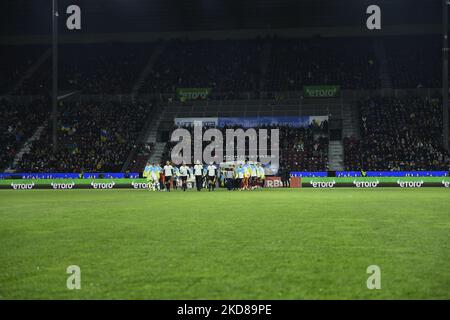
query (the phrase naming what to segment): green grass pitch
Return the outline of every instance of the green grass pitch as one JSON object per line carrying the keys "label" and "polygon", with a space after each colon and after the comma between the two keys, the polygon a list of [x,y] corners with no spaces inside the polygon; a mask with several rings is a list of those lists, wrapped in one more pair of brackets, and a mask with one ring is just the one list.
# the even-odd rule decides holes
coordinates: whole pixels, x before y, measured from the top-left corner
{"label": "green grass pitch", "polygon": [[[444,188],[406,189],[388,188],[371,190],[339,188],[324,190],[307,189],[242,192],[151,192],[143,190],[0,190],[0,299],[313,299],[450,299],[450,192]],[[81,290],[69,290],[66,286],[68,265],[78,265],[81,269]],[[378,265],[381,269],[381,290],[369,290],[366,286],[368,265]]]}

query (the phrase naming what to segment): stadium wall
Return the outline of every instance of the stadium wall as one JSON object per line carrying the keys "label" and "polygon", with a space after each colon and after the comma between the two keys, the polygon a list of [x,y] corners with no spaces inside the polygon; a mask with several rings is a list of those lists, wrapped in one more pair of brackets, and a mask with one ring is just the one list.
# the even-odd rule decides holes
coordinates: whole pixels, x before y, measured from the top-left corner
{"label": "stadium wall", "polygon": [[[96,43],[119,42],[152,42],[161,40],[180,39],[201,40],[206,39],[215,40],[238,39],[249,39],[269,37],[308,38],[312,36],[331,37],[362,37],[408,35],[419,35],[440,34],[442,29],[442,25],[436,24],[414,25],[388,25],[375,32],[366,28],[365,23],[360,26],[340,27],[285,28],[287,29],[249,29],[193,31],[158,32],[126,33],[73,34],[61,34],[59,37],[59,43],[63,44],[78,43]],[[0,36],[0,44],[7,45],[42,44],[51,44],[51,35],[33,35],[27,36]]]}
{"label": "stadium wall", "polygon": [[[150,100],[167,101],[172,98],[171,106],[205,106],[216,103],[215,101],[221,101],[220,103],[226,105],[241,103],[244,101],[249,101],[254,100],[262,105],[266,105],[269,103],[275,104],[280,104],[294,100],[299,103],[308,100],[322,103],[341,101],[354,101],[362,98],[376,96],[387,96],[404,97],[412,95],[422,97],[434,97],[441,96],[442,88],[411,88],[409,89],[391,89],[387,90],[383,89],[362,90],[340,90],[340,97],[332,99],[322,98],[303,98],[303,90],[293,91],[262,91],[258,96],[253,92],[247,92],[235,93],[236,99],[225,100],[221,100],[222,94],[213,92],[209,96],[207,100],[181,102],[174,100],[176,97],[176,93],[155,93],[151,94],[145,93],[141,93],[137,96],[130,94],[104,94],[100,95],[86,94],[77,94],[66,98],[65,101],[87,101],[110,102],[131,103],[137,100],[142,101],[152,101]],[[42,96],[32,95],[0,95],[0,99],[6,99],[11,101],[28,103],[36,99],[42,98]],[[265,97],[269,96],[275,97],[271,99]]]}
{"label": "stadium wall", "polygon": [[[392,177],[381,177],[377,178],[361,177],[345,178],[317,177],[315,178],[301,178],[300,188],[306,188],[325,189],[345,187],[350,188],[379,188],[383,187],[406,188],[418,188],[429,187],[450,188],[450,177],[402,177],[398,178]],[[0,189],[21,190],[46,189],[62,190],[81,189],[101,190],[102,189],[148,189],[148,185],[146,179],[140,178],[133,179],[125,178],[123,179],[23,179],[19,180],[15,179],[0,180]],[[265,185],[267,189],[280,187],[279,183],[270,183]],[[275,176],[271,181],[278,181]]]}

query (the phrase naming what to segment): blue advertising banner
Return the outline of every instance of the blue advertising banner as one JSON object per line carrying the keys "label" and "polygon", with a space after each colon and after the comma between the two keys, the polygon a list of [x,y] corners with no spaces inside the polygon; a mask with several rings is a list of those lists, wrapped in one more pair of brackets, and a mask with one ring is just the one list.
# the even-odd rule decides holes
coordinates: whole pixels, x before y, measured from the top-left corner
{"label": "blue advertising banner", "polygon": [[266,116],[258,117],[229,117],[201,118],[203,117],[195,118],[175,118],[174,123],[178,126],[192,126],[196,123],[202,123],[203,126],[208,126],[227,127],[238,126],[244,128],[250,128],[262,126],[275,126],[308,127],[313,122],[321,123],[323,121],[328,119],[328,116],[273,116]]}
{"label": "blue advertising banner", "polygon": [[449,172],[445,171],[366,171],[363,176],[362,171],[337,171],[336,174],[337,177],[363,177],[361,176],[372,177],[441,177],[448,176]]}
{"label": "blue advertising banner", "polygon": [[125,174],[123,173],[83,173],[83,178],[86,179],[94,179],[103,178],[107,179],[112,178],[125,178]]}
{"label": "blue advertising banner", "polygon": [[269,117],[222,117],[218,118],[218,127],[233,126],[241,126],[245,128],[249,128],[267,125],[268,126],[278,125],[282,126],[301,127],[308,127],[310,123],[310,116],[285,116],[273,117],[267,116]]}
{"label": "blue advertising banner", "polygon": [[[139,173],[132,172],[134,173],[53,173],[0,173],[0,180],[9,179],[103,179],[114,179],[129,178],[134,179],[139,178]],[[368,171],[363,175],[361,171],[335,171],[336,177],[449,177],[450,175],[448,171]],[[290,172],[290,175],[294,177],[328,177],[328,172],[324,171],[318,172],[296,171],[294,172]],[[268,168],[266,166],[266,174],[275,174],[278,168],[270,168],[270,172],[267,172]]]}
{"label": "blue advertising banner", "polygon": [[306,172],[290,172],[290,176],[293,177],[326,177],[328,176],[328,172],[308,172],[304,171]]}
{"label": "blue advertising banner", "polygon": [[0,173],[0,179],[75,179],[80,178],[80,173]]}
{"label": "blue advertising banner", "polygon": [[131,173],[127,174],[123,173],[70,173],[0,173],[0,180],[5,179],[80,179],[78,178],[89,179],[93,178],[95,179],[102,178],[106,179],[119,178],[139,178],[139,173]]}

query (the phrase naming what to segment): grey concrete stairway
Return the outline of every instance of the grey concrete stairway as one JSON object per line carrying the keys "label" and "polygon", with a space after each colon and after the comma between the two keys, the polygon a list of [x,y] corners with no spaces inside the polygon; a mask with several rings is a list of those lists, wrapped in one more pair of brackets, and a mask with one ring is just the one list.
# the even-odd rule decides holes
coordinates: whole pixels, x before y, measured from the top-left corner
{"label": "grey concrete stairway", "polygon": [[328,156],[329,166],[329,170],[333,171],[337,171],[345,169],[344,168],[344,150],[343,146],[342,141],[336,140],[338,141],[330,141],[329,144]]}
{"label": "grey concrete stairway", "polygon": [[151,163],[160,163],[162,158],[163,153],[166,145],[166,142],[156,142],[154,145],[153,150],[148,160]]}
{"label": "grey concrete stairway", "polygon": [[152,143],[153,145],[153,149],[150,155],[149,160],[151,162],[160,162],[162,157],[163,152],[165,148],[166,142],[158,142],[157,136],[158,134],[159,127],[164,115],[164,109],[162,109],[153,120],[150,125],[147,134],[146,141],[148,144]]}
{"label": "grey concrete stairway", "polygon": [[343,128],[343,137],[347,137],[354,136],[354,137],[359,138],[360,134],[360,119],[358,107],[356,103],[354,104],[345,104],[343,107],[343,118],[342,122]]}
{"label": "grey concrete stairway", "polygon": [[30,150],[34,141],[39,140],[40,137],[43,131],[47,126],[47,121],[45,121],[42,125],[38,127],[30,138],[24,143],[22,147],[19,151],[15,156],[13,160],[12,165],[4,172],[15,172],[16,169],[18,165],[21,161],[24,155],[30,152]]}
{"label": "grey concrete stairway", "polygon": [[[159,105],[157,103],[152,111],[146,120],[136,141],[138,144],[145,143],[151,143],[155,146],[157,138],[157,134],[160,123],[162,119],[163,114],[162,109],[158,109]],[[121,172],[125,172],[129,170],[133,159],[137,156],[140,150],[133,149],[128,156],[122,167]],[[152,149],[150,155],[154,154],[154,149]]]}

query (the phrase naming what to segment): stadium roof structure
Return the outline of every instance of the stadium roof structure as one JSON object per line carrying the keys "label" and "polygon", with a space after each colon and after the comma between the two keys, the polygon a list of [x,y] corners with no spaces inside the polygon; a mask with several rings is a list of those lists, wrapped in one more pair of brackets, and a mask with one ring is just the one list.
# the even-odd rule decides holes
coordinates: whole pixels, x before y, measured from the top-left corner
{"label": "stadium roof structure", "polygon": [[[83,27],[81,33],[148,32],[159,32],[242,29],[270,29],[316,27],[353,26],[365,23],[367,6],[377,3],[382,9],[383,23],[387,25],[414,25],[441,24],[442,5],[440,0],[417,1],[413,0],[380,0],[374,1],[360,0],[198,0],[59,0],[60,15],[65,15],[65,8],[71,4],[79,5],[82,10]],[[1,0],[0,5],[0,36],[19,35],[51,34],[51,9],[52,1],[20,0]],[[64,19],[60,19],[60,23],[64,24]]]}

